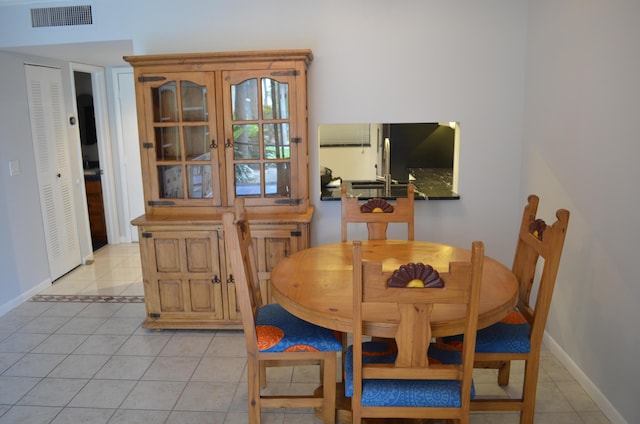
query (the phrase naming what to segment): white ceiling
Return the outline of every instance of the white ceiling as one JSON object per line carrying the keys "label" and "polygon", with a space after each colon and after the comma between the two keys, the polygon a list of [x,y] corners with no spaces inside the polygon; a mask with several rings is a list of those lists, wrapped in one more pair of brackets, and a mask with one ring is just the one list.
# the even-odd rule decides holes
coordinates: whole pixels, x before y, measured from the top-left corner
{"label": "white ceiling", "polygon": [[36,4],[41,3],[45,3],[60,2],[60,0],[0,0],[0,7],[4,6],[17,5]]}
{"label": "white ceiling", "polygon": [[[98,66],[124,66],[128,64],[122,59],[122,56],[133,54],[133,45],[131,40],[116,40],[112,41],[107,41],[65,44],[40,45],[36,46],[2,47],[0,50],[10,52],[56,59],[66,61]],[[0,0],[0,8],[7,6],[39,4],[56,3],[60,4],[61,0]]]}
{"label": "white ceiling", "polygon": [[[108,67],[111,66],[123,66],[128,65],[121,57],[133,54],[133,44],[131,40],[117,40],[115,41],[108,41],[51,45],[8,47],[0,49],[4,51],[49,58],[91,65]],[[9,0],[0,0],[0,2],[5,1]]]}

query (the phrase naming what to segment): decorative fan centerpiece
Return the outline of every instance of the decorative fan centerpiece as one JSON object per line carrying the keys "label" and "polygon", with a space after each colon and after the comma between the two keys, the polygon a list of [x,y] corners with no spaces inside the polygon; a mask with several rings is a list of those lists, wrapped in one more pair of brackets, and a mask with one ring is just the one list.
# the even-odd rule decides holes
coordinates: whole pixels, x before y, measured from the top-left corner
{"label": "decorative fan centerpiece", "polygon": [[542,240],[543,236],[543,233],[546,228],[546,222],[542,219],[536,219],[535,221],[530,224],[529,231],[532,235],[540,240]]}
{"label": "decorative fan centerpiece", "polygon": [[394,210],[393,206],[383,199],[378,198],[374,198],[369,200],[360,207],[361,213],[392,213]]}
{"label": "decorative fan centerpiece", "polygon": [[422,263],[408,263],[395,270],[387,282],[388,287],[397,287],[404,288],[408,287],[431,288],[440,288],[444,287],[444,282],[440,277],[438,272],[430,265],[426,265]]}

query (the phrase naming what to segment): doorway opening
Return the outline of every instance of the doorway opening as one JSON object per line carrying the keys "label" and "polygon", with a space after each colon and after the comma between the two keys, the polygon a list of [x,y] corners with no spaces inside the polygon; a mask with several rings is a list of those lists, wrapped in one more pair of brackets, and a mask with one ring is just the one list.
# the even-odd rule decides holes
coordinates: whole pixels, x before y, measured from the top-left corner
{"label": "doorway opening", "polygon": [[103,197],[102,180],[103,172],[100,162],[96,125],[92,79],[92,73],[74,71],[74,80],[78,121],[86,196],[93,252],[97,250],[108,243],[107,230]]}

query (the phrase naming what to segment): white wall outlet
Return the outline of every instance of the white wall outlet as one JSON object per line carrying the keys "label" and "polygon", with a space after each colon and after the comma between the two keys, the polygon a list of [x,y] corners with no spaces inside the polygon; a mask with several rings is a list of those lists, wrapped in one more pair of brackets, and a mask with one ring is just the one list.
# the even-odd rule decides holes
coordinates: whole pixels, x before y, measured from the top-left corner
{"label": "white wall outlet", "polygon": [[15,176],[20,175],[21,171],[21,169],[20,160],[15,159],[17,160],[10,160],[9,163],[9,172],[10,176]]}

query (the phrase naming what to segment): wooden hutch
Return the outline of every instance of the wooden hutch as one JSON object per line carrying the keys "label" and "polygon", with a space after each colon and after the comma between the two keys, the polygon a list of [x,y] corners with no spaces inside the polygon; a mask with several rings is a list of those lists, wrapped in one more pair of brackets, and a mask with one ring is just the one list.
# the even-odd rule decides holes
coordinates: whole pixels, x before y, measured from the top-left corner
{"label": "wooden hutch", "polygon": [[241,328],[241,320],[236,304],[233,273],[228,265],[221,220],[222,213],[233,209],[234,198],[244,196],[254,238],[261,286],[269,301],[269,272],[281,258],[309,246],[309,228],[314,209],[309,205],[307,104],[306,73],[313,56],[310,50],[263,51],[129,56],[124,58],[134,69],[145,208],[145,214],[131,221],[138,227],[147,317],[142,327],[161,329],[202,329]]}

